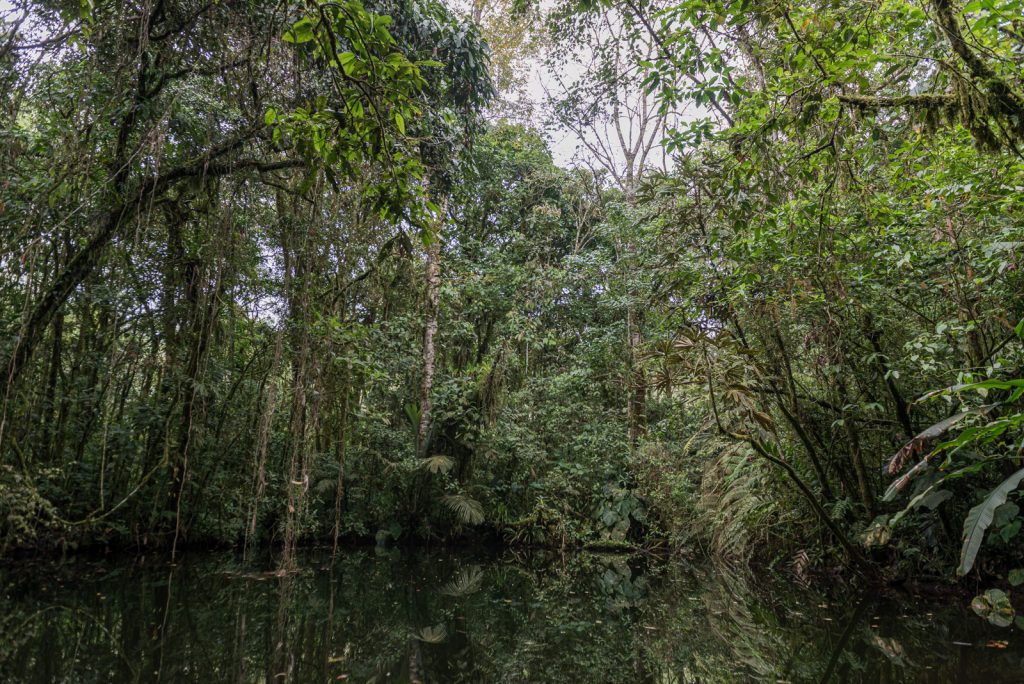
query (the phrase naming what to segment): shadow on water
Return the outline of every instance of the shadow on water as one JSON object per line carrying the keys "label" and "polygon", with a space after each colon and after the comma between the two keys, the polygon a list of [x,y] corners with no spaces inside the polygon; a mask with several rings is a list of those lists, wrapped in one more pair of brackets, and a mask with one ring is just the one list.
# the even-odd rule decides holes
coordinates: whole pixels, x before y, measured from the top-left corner
{"label": "shadow on water", "polygon": [[600,555],[483,557],[464,553],[428,554],[392,551],[349,552],[332,564],[326,555],[307,553],[298,572],[282,577],[224,554],[197,554],[172,567],[161,561],[75,564],[0,570],[0,680],[7,682],[652,682],[1024,682],[1024,643],[1019,633],[988,626],[955,601],[933,604],[869,595],[828,595],[774,581],[753,589],[749,578],[720,569],[661,563],[648,567],[642,559]]}

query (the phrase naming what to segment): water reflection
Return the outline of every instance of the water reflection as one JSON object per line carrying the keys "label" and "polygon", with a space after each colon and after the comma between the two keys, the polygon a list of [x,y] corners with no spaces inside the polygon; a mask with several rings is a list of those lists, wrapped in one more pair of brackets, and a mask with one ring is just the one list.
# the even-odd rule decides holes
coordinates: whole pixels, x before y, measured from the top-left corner
{"label": "water reflection", "polygon": [[173,567],[159,560],[6,568],[0,574],[3,595],[0,622],[0,680],[7,682],[660,682],[1024,682],[1024,646],[1018,632],[996,629],[967,614],[956,602],[933,606],[870,595],[829,596],[777,582],[755,589],[750,578],[737,573],[619,556],[499,556],[349,551],[332,565],[326,555],[306,554],[300,571],[283,577],[226,555],[196,555]]}

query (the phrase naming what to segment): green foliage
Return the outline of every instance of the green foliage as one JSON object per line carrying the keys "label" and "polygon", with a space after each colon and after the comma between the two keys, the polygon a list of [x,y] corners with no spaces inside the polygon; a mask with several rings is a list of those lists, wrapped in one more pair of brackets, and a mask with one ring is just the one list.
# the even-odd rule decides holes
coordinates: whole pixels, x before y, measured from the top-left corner
{"label": "green foliage", "polygon": [[66,531],[54,505],[46,499],[35,489],[32,479],[23,475],[10,466],[0,466],[0,555],[13,550],[55,546],[60,542],[62,533]]}
{"label": "green foliage", "polygon": [[478,501],[465,494],[451,494],[443,497],[442,501],[457,517],[460,522],[470,525],[478,525],[484,522],[485,518],[483,505]]}
{"label": "green foliage", "polygon": [[[272,140],[277,146],[292,147],[307,160],[321,163],[329,180],[337,187],[337,179],[358,175],[359,167],[367,161],[383,164],[390,183],[365,185],[364,199],[380,209],[384,217],[403,214],[412,196],[420,193],[418,181],[424,177],[425,169],[406,138],[405,121],[424,114],[418,99],[429,83],[420,70],[440,66],[437,62],[420,60],[412,61],[404,54],[391,32],[392,17],[368,12],[360,2],[354,0],[344,3],[315,3],[283,33],[282,40],[299,48],[301,58],[332,68],[328,93],[318,95],[312,105],[284,112],[272,107],[266,111],[264,121],[272,130]],[[423,202],[411,202],[418,207]]]}
{"label": "green foliage", "polygon": [[1015,611],[1006,593],[998,589],[989,589],[983,594],[975,597],[971,603],[972,610],[978,615],[997,627],[1007,627],[1014,623]]}
{"label": "green foliage", "polygon": [[600,539],[616,542],[624,541],[632,530],[643,526],[647,520],[646,506],[633,492],[619,488],[606,487],[606,498],[599,504],[594,516],[598,524],[597,528]]}
{"label": "green foliage", "polygon": [[[993,522],[998,509],[1003,506],[1009,493],[1017,488],[1020,483],[1024,478],[1024,469],[1018,471],[1005,480],[988,494],[983,501],[971,509],[964,522],[963,543],[958,570],[958,574],[963,575],[967,574],[973,566],[976,557],[985,533],[988,528]],[[1010,517],[1016,517],[1014,512]]]}
{"label": "green foliage", "polygon": [[[549,117],[578,132],[590,157],[569,169],[557,167],[540,131],[486,116],[495,96],[486,31],[436,0],[289,2],[278,8],[178,0],[147,7],[97,1],[83,14],[24,1],[33,21],[3,25],[0,218],[6,230],[0,251],[0,365],[5,372],[0,438],[9,546],[44,545],[44,540],[174,546],[188,542],[284,545],[320,538],[481,539],[560,547],[600,544],[702,548],[721,558],[786,563],[801,578],[830,563],[903,576],[979,573],[999,576],[1024,561],[1019,541],[1024,348],[1022,300],[1024,86],[1016,3],[916,3],[574,2],[530,10],[546,14],[549,66],[589,53],[592,69],[550,99]],[[607,584],[629,584],[612,568]]]}

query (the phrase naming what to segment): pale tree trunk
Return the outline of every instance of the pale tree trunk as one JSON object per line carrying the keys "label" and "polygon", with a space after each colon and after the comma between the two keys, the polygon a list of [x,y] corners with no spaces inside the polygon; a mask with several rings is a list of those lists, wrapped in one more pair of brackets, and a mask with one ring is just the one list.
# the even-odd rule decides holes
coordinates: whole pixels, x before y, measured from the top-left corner
{"label": "pale tree trunk", "polygon": [[[627,261],[627,329],[628,397],[628,443],[631,450],[635,448],[639,440],[646,433],[646,376],[640,357],[643,346],[643,315],[638,309],[636,300],[640,294],[630,275],[639,267],[635,262],[639,248],[631,237],[625,246],[625,254]],[[624,187],[627,205],[632,209],[636,207],[636,153],[628,150],[625,154],[625,182]],[[617,121],[616,129],[622,137],[621,124]]]}
{"label": "pale tree trunk", "polygon": [[420,412],[416,446],[418,456],[426,456],[431,416],[431,396],[434,380],[436,360],[436,344],[435,339],[438,329],[438,317],[441,279],[440,270],[440,234],[444,221],[447,204],[447,199],[441,201],[430,243],[427,247],[425,269],[426,291],[426,322],[424,332],[422,356],[423,366],[420,399]]}
{"label": "pale tree trunk", "polygon": [[627,318],[628,336],[628,361],[630,365],[630,373],[629,422],[628,435],[630,447],[634,447],[646,431],[646,375],[639,358],[643,344],[642,323],[642,317],[635,305],[631,304],[628,310]]}
{"label": "pale tree trunk", "polygon": [[281,328],[276,334],[274,354],[264,383],[263,404],[259,417],[256,433],[256,450],[254,461],[252,492],[250,499],[250,510],[243,548],[243,554],[247,559],[256,536],[260,504],[264,496],[267,484],[266,469],[270,438],[280,390],[278,377],[283,351],[285,330]]}
{"label": "pale tree trunk", "polygon": [[311,386],[315,375],[310,333],[312,322],[309,287],[314,256],[309,231],[297,229],[293,221],[300,216],[295,195],[287,198],[280,191],[277,198],[278,218],[281,227],[284,264],[284,284],[288,308],[288,336],[290,340],[292,388],[289,436],[289,454],[286,486],[287,506],[284,529],[283,552],[280,565],[282,569],[289,570],[293,568],[303,509],[308,488],[308,456],[307,441],[311,426],[315,423],[316,408],[310,404]]}

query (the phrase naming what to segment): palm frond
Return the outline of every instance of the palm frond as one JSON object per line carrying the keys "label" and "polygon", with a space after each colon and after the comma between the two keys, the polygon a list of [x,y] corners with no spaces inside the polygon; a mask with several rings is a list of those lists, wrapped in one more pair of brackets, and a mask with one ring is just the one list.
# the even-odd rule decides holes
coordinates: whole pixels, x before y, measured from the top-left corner
{"label": "palm frond", "polygon": [[425,627],[421,629],[412,636],[425,643],[436,644],[443,642],[447,637],[447,631],[444,624],[437,624],[439,625]]}
{"label": "palm frond", "polygon": [[482,504],[476,500],[464,494],[445,495],[442,499],[443,503],[465,524],[476,525],[484,522],[485,518]]}
{"label": "palm frond", "polygon": [[473,593],[479,590],[482,584],[483,576],[483,572],[479,565],[475,565],[462,569],[456,577],[445,585],[441,590],[442,595],[456,597],[462,597]]}
{"label": "palm frond", "polygon": [[420,463],[420,467],[426,470],[432,474],[445,474],[451,471],[455,465],[455,461],[451,457],[444,455],[435,455],[423,459]]}

